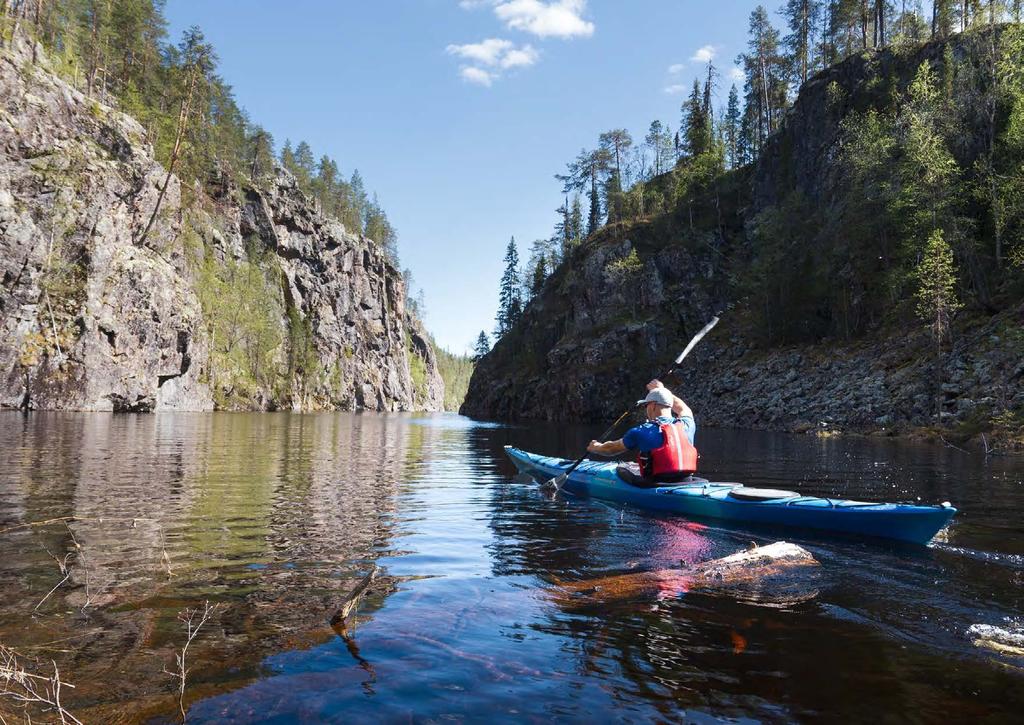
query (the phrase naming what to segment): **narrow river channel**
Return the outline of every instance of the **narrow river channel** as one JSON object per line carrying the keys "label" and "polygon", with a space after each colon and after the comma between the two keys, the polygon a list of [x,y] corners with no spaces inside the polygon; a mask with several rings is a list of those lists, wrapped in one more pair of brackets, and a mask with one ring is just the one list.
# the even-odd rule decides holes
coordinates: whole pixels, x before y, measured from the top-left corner
{"label": "narrow river channel", "polygon": [[[705,476],[841,498],[934,502],[951,500],[961,512],[930,547],[897,546],[697,521],[545,493],[518,478],[501,450],[506,443],[553,456],[573,454],[598,430],[590,426],[498,426],[451,415],[297,414],[161,414],[142,416],[0,414],[0,641],[45,673],[56,663],[66,683],[61,702],[83,722],[168,722],[180,719],[175,656],[187,639],[182,611],[217,605],[189,649],[185,704],[189,722],[397,721],[662,722],[837,720],[923,722],[1012,719],[1024,711],[1024,658],[974,645],[969,629],[980,623],[1014,634],[1024,625],[1024,459],[965,453],[939,444],[885,439],[814,437],[702,428],[697,435]],[[550,594],[555,583],[703,561],[782,538],[805,546],[821,563],[809,601],[779,606],[698,593],[569,609]],[[331,628],[330,619],[352,587],[375,564],[381,572],[347,628]],[[77,520],[23,527],[63,516]]]}

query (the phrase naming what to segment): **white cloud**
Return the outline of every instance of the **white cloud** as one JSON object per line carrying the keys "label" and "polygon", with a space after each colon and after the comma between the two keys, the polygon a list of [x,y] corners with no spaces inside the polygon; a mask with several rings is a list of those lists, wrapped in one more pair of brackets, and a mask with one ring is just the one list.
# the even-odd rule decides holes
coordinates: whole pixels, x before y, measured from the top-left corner
{"label": "white cloud", "polygon": [[539,52],[529,44],[518,47],[509,40],[497,38],[489,38],[477,43],[461,44],[451,44],[446,47],[447,54],[464,59],[469,62],[460,68],[460,75],[464,80],[489,87],[496,80],[502,76],[500,71],[531,66],[539,60]]}
{"label": "white cloud", "polygon": [[745,76],[743,70],[737,66],[734,65],[728,72],[728,77],[730,81],[735,82],[742,82],[745,80]]}
{"label": "white cloud", "polygon": [[677,74],[683,71],[685,68],[684,64],[677,63],[669,66],[667,70],[671,74]]}
{"label": "white cloud", "polygon": [[517,67],[525,67],[535,64],[539,57],[539,53],[529,44],[517,49],[510,49],[501,59],[500,64],[502,68],[507,69]]}
{"label": "white cloud", "polygon": [[686,92],[687,88],[684,84],[674,84],[664,88],[664,93],[671,95],[675,95]]}
{"label": "white cloud", "polygon": [[459,5],[462,9],[471,10],[486,4],[490,4],[490,0],[460,0]]}
{"label": "white cloud", "polygon": [[583,19],[582,15],[586,8],[586,0],[555,0],[551,2],[544,2],[540,0],[500,0],[495,4],[494,11],[495,15],[510,28],[523,31],[541,37],[571,38],[578,36],[588,37],[593,34],[595,27],[593,23]]}
{"label": "white cloud", "polygon": [[708,63],[715,57],[716,49],[713,45],[704,45],[698,49],[690,59],[691,62],[700,63]]}
{"label": "white cloud", "polygon": [[471,66],[465,66],[460,69],[460,75],[465,81],[489,87],[491,86],[496,75],[483,69]]}
{"label": "white cloud", "polygon": [[478,43],[462,44],[464,45],[451,44],[446,47],[446,53],[487,65],[496,65],[503,56],[515,46],[512,42],[504,39],[488,38]]}

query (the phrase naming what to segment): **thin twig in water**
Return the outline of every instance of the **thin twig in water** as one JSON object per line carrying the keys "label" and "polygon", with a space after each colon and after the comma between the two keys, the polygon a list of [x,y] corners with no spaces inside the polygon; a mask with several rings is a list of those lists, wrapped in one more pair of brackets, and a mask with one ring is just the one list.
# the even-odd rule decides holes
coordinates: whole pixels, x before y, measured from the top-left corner
{"label": "thin twig in water", "polygon": [[83,548],[77,539],[68,522],[64,520],[64,525],[71,537],[77,553],[77,558],[85,573],[85,602],[80,609],[83,611],[91,604],[90,577],[90,571]]}
{"label": "thin twig in water", "polygon": [[131,518],[117,517],[89,517],[67,516],[34,522],[29,522],[9,527],[4,529],[0,529],[0,534],[2,534],[21,529],[41,526],[80,521],[115,522],[135,522],[142,521],[153,522],[157,519],[135,517]]}
{"label": "thin twig in water", "polygon": [[[186,660],[188,649],[202,627],[219,608],[219,604],[212,605],[206,600],[203,610],[189,608],[180,613],[178,617],[185,625],[187,636],[186,641],[182,648],[180,653],[176,653],[177,672],[164,671],[178,679],[179,683],[179,709],[184,723],[188,718],[184,707],[184,697],[188,673],[188,669]],[[196,616],[200,616],[197,623]]]}
{"label": "thin twig in water", "polygon": [[59,559],[50,551],[46,550],[49,555],[57,563],[63,578],[38,602],[32,611],[37,611],[42,604],[62,585],[70,578],[70,569],[67,562],[71,554],[69,553],[65,555],[63,560]]}
{"label": "thin twig in water", "polygon": [[64,708],[60,701],[61,688],[75,686],[61,681],[57,665],[53,661],[54,675],[50,677],[29,673],[17,660],[17,652],[0,644],[0,697],[4,697],[25,705],[35,703],[56,711],[61,723],[73,723],[81,725],[81,722]]}
{"label": "thin twig in water", "polygon": [[944,437],[940,435],[939,438],[947,447],[955,449],[962,452],[966,453],[969,452],[964,449],[950,443]]}

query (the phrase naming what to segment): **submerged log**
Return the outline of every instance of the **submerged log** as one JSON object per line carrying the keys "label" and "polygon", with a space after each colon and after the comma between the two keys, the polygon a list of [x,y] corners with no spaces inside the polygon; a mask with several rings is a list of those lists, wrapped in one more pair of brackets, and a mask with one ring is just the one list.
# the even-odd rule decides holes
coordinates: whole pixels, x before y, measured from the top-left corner
{"label": "submerged log", "polygon": [[670,569],[617,575],[577,582],[560,582],[549,592],[557,602],[569,608],[578,608],[593,604],[603,604],[649,598],[673,598],[695,592],[779,605],[798,603],[816,597],[818,592],[813,585],[819,564],[809,552],[799,546],[785,542],[776,542],[763,547],[755,547],[723,558],[700,563],[686,569]]}
{"label": "submerged log", "polygon": [[968,628],[968,635],[972,637],[974,645],[1012,658],[1019,658],[1024,662],[1024,628],[1009,629],[985,624],[974,624]]}
{"label": "submerged log", "polygon": [[361,599],[366,593],[378,574],[380,570],[375,563],[370,570],[345,598],[337,612],[332,617],[330,622],[333,627],[344,626],[348,618],[358,605]]}

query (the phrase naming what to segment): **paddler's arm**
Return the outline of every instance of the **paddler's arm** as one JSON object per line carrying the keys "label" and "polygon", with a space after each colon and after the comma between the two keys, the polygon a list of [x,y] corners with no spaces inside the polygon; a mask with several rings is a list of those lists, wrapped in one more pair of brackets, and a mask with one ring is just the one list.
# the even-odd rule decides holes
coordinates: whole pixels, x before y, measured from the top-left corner
{"label": "paddler's arm", "polygon": [[628,450],[621,439],[613,441],[599,442],[593,439],[587,447],[588,452],[606,456],[612,456],[620,454]]}
{"label": "paddler's arm", "polygon": [[[684,417],[694,417],[692,411],[684,401],[669,391],[673,396],[672,414],[677,418]],[[646,385],[648,391],[661,387],[665,387],[661,381],[654,379]]]}

